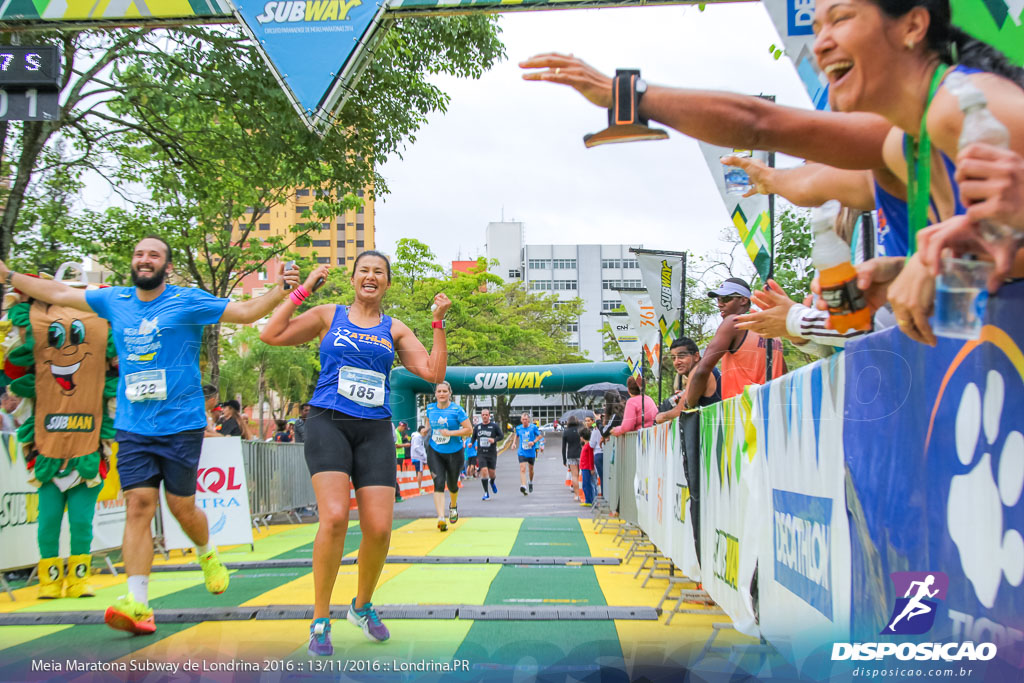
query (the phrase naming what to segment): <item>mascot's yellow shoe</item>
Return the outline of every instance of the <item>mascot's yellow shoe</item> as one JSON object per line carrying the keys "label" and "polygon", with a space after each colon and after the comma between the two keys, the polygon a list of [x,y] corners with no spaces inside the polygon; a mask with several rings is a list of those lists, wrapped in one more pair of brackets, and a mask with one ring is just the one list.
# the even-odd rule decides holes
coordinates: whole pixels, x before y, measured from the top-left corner
{"label": "mascot's yellow shoe", "polygon": [[226,590],[229,584],[229,574],[226,568],[220,560],[215,549],[200,556],[200,563],[204,576],[206,588],[211,594],[221,594]]}
{"label": "mascot's yellow shoe", "polygon": [[95,596],[95,590],[88,582],[91,572],[91,555],[84,554],[69,557],[68,561],[66,597],[72,598],[85,597],[91,597]]}
{"label": "mascot's yellow shoe", "polygon": [[105,613],[105,623],[112,628],[140,635],[152,634],[155,630],[155,624],[153,611],[149,606],[135,601],[129,593],[120,597],[112,606],[108,607]]}
{"label": "mascot's yellow shoe", "polygon": [[62,597],[62,591],[64,579],[64,559],[59,558],[48,558],[40,560],[38,567],[39,589],[38,599],[58,599]]}

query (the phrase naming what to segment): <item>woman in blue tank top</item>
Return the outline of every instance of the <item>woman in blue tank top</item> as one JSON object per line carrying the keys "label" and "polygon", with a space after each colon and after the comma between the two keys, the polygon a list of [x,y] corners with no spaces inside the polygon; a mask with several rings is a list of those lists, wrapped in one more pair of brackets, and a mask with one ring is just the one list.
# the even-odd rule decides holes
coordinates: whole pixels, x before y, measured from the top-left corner
{"label": "woman in blue tank top", "polygon": [[389,547],[393,516],[396,474],[389,394],[389,375],[396,352],[406,369],[431,383],[444,380],[447,358],[443,318],[451,303],[444,294],[435,295],[432,350],[429,354],[407,325],[384,314],[381,303],[391,281],[390,263],[377,251],[363,251],[355,260],[351,279],[356,295],[351,306],[323,304],[292,317],[320,279],[328,277],[329,265],[318,266],[298,289],[276,309],[260,336],[269,345],[298,345],[319,338],[321,368],[306,424],[305,456],[319,508],[319,525],[313,548],[314,618],[310,628],[309,654],[323,656],[332,655],[329,620],[331,595],[340,565],[349,518],[350,487],[355,490],[362,536],[359,549],[358,588],[346,615],[370,640],[383,641],[391,636],[371,604],[372,594],[384,564]]}

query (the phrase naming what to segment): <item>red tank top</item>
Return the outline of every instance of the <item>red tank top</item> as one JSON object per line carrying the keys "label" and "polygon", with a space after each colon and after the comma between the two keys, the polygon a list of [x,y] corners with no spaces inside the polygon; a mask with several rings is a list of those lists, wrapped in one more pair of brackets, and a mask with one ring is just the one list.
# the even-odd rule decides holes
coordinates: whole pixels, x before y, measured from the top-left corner
{"label": "red tank top", "polygon": [[[766,339],[754,332],[747,330],[738,349],[729,351],[723,356],[720,364],[722,377],[721,382],[722,399],[726,399],[742,393],[745,387],[752,384],[764,384],[766,380]],[[779,339],[775,338],[771,340],[773,347],[773,379],[785,373],[782,344]]]}

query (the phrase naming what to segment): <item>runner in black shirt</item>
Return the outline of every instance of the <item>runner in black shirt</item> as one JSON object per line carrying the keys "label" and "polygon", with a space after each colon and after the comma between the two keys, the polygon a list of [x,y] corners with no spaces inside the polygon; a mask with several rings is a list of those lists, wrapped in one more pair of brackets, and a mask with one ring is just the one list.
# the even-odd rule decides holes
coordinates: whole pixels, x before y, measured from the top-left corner
{"label": "runner in black shirt", "polygon": [[484,408],[481,414],[481,423],[475,425],[471,439],[477,450],[478,469],[484,492],[483,500],[489,500],[491,492],[497,494],[496,477],[497,443],[505,436],[499,425],[491,420],[491,415],[489,409]]}

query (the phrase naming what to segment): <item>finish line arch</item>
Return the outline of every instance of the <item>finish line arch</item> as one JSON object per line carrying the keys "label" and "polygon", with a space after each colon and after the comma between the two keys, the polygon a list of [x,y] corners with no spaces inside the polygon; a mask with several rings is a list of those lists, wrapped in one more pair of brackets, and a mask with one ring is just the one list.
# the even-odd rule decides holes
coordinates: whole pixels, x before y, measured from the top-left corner
{"label": "finish line arch", "polygon": [[[444,378],[451,384],[454,394],[486,395],[527,393],[532,394],[554,394],[577,391],[584,386],[598,382],[609,382],[625,384],[630,374],[628,365],[624,362],[594,362],[588,363],[553,364],[526,366],[471,366],[449,367]],[[414,375],[404,368],[395,368],[390,375],[390,401],[393,422],[406,421],[413,430],[416,426],[417,414],[415,397],[417,393],[433,394],[434,385]]]}

